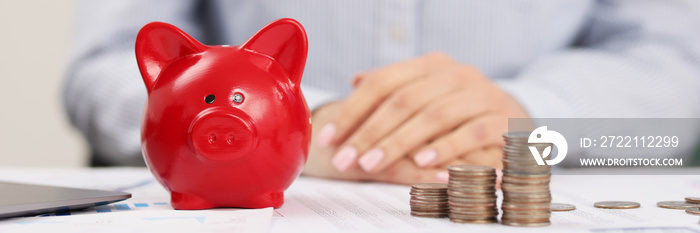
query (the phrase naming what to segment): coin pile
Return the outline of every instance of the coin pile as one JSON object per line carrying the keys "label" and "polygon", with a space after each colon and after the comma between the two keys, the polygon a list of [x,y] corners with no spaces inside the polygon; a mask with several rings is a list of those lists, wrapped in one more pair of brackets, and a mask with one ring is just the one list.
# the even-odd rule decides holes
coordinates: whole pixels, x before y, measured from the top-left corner
{"label": "coin pile", "polygon": [[411,215],[419,217],[431,217],[435,218],[448,217],[449,215],[448,197],[447,190],[448,188],[446,184],[434,183],[422,183],[412,185],[410,192],[411,197],[410,201]]}
{"label": "coin pile", "polygon": [[551,202],[551,195],[549,187],[551,175],[551,168],[547,165],[538,165],[529,148],[534,147],[540,154],[548,147],[553,150],[551,143],[527,143],[531,132],[504,133],[505,144],[502,161],[503,161],[503,172],[502,187],[504,198],[501,206],[503,213],[501,220],[503,224],[514,226],[545,226],[550,225],[550,220],[551,212],[550,208]]}
{"label": "coin pile", "polygon": [[465,165],[454,165],[448,167],[449,177],[447,193],[449,197],[449,217],[452,222],[465,223],[496,223],[499,212],[497,205],[496,185],[496,176],[495,169],[487,166]]}

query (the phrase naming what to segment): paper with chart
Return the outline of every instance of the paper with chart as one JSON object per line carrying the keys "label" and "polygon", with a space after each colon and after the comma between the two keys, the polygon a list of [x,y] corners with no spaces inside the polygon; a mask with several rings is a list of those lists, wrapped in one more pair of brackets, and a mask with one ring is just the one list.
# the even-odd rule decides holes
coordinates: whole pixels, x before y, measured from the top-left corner
{"label": "paper with chart", "polygon": [[[175,211],[168,205],[168,195],[145,169],[107,169],[76,171],[13,170],[0,169],[0,180],[53,184],[63,184],[74,187],[88,188],[92,185],[98,185],[106,189],[126,189],[134,194],[134,198],[118,203],[69,213],[73,222],[90,221],[111,215],[114,223],[126,222],[141,229],[164,229],[174,226],[179,229],[198,227],[199,231],[217,232],[223,229],[248,229],[252,232],[406,232],[462,232],[466,231],[495,232],[509,231],[596,232],[620,232],[624,229],[634,227],[634,232],[700,232],[700,217],[687,214],[682,210],[661,209],[654,205],[659,201],[683,200],[685,196],[700,196],[700,177],[677,175],[654,176],[650,175],[557,175],[552,178],[551,188],[554,202],[574,204],[578,209],[574,211],[552,213],[552,226],[539,228],[517,228],[494,224],[487,225],[451,223],[448,219],[419,218],[410,216],[408,186],[372,183],[345,182],[305,177],[300,177],[285,193],[285,205],[280,209],[246,210],[226,209],[200,212],[198,216],[190,215],[191,211]],[[638,209],[616,210],[592,208],[594,201],[623,200],[640,202],[642,207]],[[35,220],[52,221],[63,216],[27,218]],[[7,227],[9,221],[0,221],[0,232]],[[26,227],[32,224],[16,224],[15,229]],[[201,221],[201,216],[207,216],[207,220]],[[224,227],[217,228],[214,223]],[[55,223],[59,226],[66,223]]]}
{"label": "paper with chart", "polygon": [[[613,175],[609,176],[583,175],[570,176],[560,175],[553,178],[551,186],[554,202],[569,203],[577,206],[577,210],[568,212],[556,212],[552,214],[552,226],[540,228],[518,228],[499,225],[459,224],[452,223],[447,219],[418,218],[410,216],[408,186],[367,183],[349,183],[310,178],[298,180],[288,193],[285,206],[276,210],[273,219],[272,229],[295,229],[299,232],[355,231],[360,232],[421,232],[438,230],[444,232],[472,230],[500,232],[504,230],[535,231],[572,231],[609,230],[632,227],[649,227],[660,232],[661,228],[678,232],[700,232],[699,216],[688,215],[682,210],[661,209],[655,206],[656,201],[681,200],[686,196],[700,193],[700,177],[684,176],[633,176]],[[592,207],[594,202],[603,200],[630,200],[642,203],[642,208],[627,210],[600,209]]]}
{"label": "paper with chart", "polygon": [[261,209],[221,209],[194,211],[174,211],[170,205],[168,193],[156,182],[148,171],[144,169],[130,169],[78,170],[68,170],[0,169],[0,179],[7,181],[22,182],[83,188],[96,188],[110,190],[120,190],[132,193],[132,198],[121,202],[74,211],[49,214],[35,217],[15,218],[0,221],[0,233],[11,232],[154,232],[264,232],[268,229],[273,210],[269,208]]}

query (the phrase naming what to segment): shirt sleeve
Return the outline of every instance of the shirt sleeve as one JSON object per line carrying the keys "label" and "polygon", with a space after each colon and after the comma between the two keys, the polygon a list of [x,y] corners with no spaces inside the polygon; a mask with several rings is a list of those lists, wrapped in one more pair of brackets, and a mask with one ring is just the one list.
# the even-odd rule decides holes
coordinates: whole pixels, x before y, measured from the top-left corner
{"label": "shirt sleeve", "polygon": [[[74,43],[70,61],[70,65],[63,89],[63,103],[72,124],[81,131],[89,143],[97,160],[109,165],[136,165],[143,164],[140,142],[140,126],[142,113],[147,97],[147,92],[140,75],[136,61],[134,47],[137,34],[142,26],[153,21],[163,21],[174,25],[196,38],[206,38],[217,32],[203,31],[209,29],[218,30],[210,25],[202,25],[201,19],[204,1],[184,0],[123,0],[117,1],[87,0],[78,2]],[[302,89],[310,109],[313,110],[330,101],[339,98],[339,94],[309,85],[302,84]]]}
{"label": "shirt sleeve", "polygon": [[[691,118],[700,116],[700,64],[700,16],[693,6],[684,1],[600,1],[598,6],[591,13],[590,22],[580,36],[576,46],[538,59],[512,79],[497,81],[498,85],[520,102],[532,118]],[[687,126],[687,135],[697,142],[698,125]],[[688,150],[693,143],[688,143]]]}
{"label": "shirt sleeve", "polygon": [[63,88],[63,103],[72,124],[78,128],[86,138],[98,160],[111,165],[134,165],[143,164],[140,147],[140,129],[141,117],[147,96],[147,92],[140,75],[136,61],[134,50],[136,35],[141,27],[150,21],[163,21],[176,25],[197,38],[201,33],[193,20],[196,1],[182,0],[167,1],[149,0],[122,0],[118,1],[89,0],[78,2],[74,43],[67,75]]}

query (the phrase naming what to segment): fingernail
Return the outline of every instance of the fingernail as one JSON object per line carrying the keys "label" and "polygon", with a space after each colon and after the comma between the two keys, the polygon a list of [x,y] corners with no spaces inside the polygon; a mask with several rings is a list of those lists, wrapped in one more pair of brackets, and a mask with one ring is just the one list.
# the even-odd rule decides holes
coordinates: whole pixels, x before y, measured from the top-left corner
{"label": "fingernail", "polygon": [[319,131],[319,135],[317,141],[317,142],[320,146],[325,147],[329,146],[332,139],[336,132],[336,128],[334,124],[330,123],[328,123]]}
{"label": "fingernail", "polygon": [[368,152],[359,159],[359,163],[362,169],[368,172],[375,168],[383,159],[384,158],[384,154],[383,150],[376,148],[378,149],[373,149]]}
{"label": "fingernail", "polygon": [[337,153],[334,157],[332,161],[333,166],[338,170],[340,171],[344,171],[348,169],[351,164],[353,163],[357,156],[357,151],[354,147],[350,146],[346,146]]}
{"label": "fingernail", "polygon": [[420,167],[424,167],[431,163],[432,162],[437,158],[437,152],[433,149],[429,149],[421,152],[417,154],[414,158],[414,162]]}
{"label": "fingernail", "polygon": [[447,171],[442,171],[437,173],[436,172],[435,178],[439,181],[445,183],[447,183],[449,179],[449,175]]}

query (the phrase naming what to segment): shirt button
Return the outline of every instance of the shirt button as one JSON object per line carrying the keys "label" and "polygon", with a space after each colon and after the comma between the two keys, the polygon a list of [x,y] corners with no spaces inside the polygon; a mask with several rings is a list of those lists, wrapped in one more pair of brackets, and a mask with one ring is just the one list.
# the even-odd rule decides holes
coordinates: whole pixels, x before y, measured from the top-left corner
{"label": "shirt button", "polygon": [[390,34],[391,39],[395,42],[401,42],[404,40],[405,36],[405,28],[397,24],[396,24],[391,27]]}

